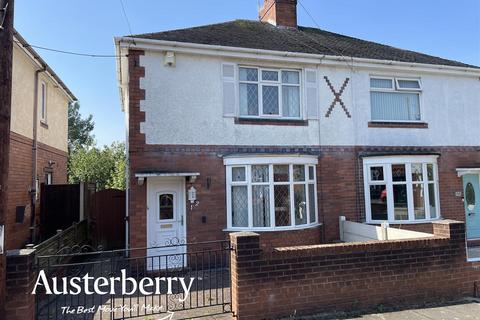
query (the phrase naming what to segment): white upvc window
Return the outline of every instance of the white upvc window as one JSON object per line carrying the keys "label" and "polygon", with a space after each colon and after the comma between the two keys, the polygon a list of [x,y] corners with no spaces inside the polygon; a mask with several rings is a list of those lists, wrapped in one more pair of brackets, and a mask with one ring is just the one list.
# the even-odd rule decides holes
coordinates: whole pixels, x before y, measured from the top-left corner
{"label": "white upvc window", "polygon": [[420,79],[410,78],[400,78],[372,76],[370,79],[371,117],[371,121],[392,122],[417,122],[422,121],[421,110],[421,94],[422,88]]}
{"label": "white upvc window", "polygon": [[305,228],[318,224],[316,172],[317,157],[281,157],[229,158],[225,159],[227,183],[227,228],[233,230],[262,230],[266,231]]}
{"label": "white upvc window", "polygon": [[276,69],[241,66],[239,69],[239,113],[240,117],[251,118],[270,118],[293,119],[299,119],[302,117],[301,106],[301,75],[299,70]]}
{"label": "white upvc window", "polygon": [[388,156],[386,157],[368,157],[363,160],[364,170],[364,182],[366,217],[367,223],[379,223],[386,221],[393,223],[419,223],[440,218],[437,156]]}
{"label": "white upvc window", "polygon": [[40,120],[45,123],[47,122],[47,85],[46,83],[42,81],[41,83],[40,90]]}

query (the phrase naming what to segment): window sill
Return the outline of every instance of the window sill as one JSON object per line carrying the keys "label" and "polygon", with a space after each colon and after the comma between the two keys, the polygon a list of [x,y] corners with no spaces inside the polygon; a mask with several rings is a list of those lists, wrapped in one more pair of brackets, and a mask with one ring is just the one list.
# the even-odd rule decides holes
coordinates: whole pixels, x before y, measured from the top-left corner
{"label": "window sill", "polygon": [[278,227],[274,229],[270,228],[247,228],[249,227],[243,228],[226,228],[221,231],[228,232],[276,232],[289,231],[304,230],[314,228],[322,225],[322,223],[316,223],[314,224],[307,225],[303,226],[287,227]]}
{"label": "window sill", "polygon": [[48,129],[48,126],[47,122],[46,122],[42,120],[41,119],[40,124],[43,128]]}
{"label": "window sill", "polygon": [[283,119],[279,119],[251,118],[240,118],[236,117],[234,122],[235,124],[246,125],[268,125],[291,126],[308,126],[308,120]]}
{"label": "window sill", "polygon": [[411,128],[424,129],[428,129],[428,123],[422,122],[401,122],[375,121],[371,121],[369,122],[368,123],[368,127],[371,128]]}

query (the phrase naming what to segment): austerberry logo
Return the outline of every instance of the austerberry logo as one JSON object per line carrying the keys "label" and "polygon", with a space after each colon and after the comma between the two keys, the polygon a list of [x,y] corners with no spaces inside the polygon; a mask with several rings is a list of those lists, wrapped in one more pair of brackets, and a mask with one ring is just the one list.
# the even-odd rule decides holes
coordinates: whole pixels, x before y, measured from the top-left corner
{"label": "austerberry logo", "polygon": [[[49,281],[43,269],[39,273],[32,294],[36,294],[38,286],[44,287],[46,295],[58,295],[63,294],[78,295],[82,293],[88,295],[98,294],[99,295],[114,295],[118,293],[129,296],[135,294],[138,290],[142,295],[165,294],[172,294],[172,289],[180,284],[184,293],[183,298],[179,297],[179,302],[184,302],[188,297],[195,278],[173,277],[145,277],[138,281],[134,278],[128,277],[125,269],[121,269],[121,277],[91,277],[88,272],[82,277],[73,277],[69,278],[65,277],[60,278],[54,277]],[[117,292],[118,286],[120,283],[121,292]]]}

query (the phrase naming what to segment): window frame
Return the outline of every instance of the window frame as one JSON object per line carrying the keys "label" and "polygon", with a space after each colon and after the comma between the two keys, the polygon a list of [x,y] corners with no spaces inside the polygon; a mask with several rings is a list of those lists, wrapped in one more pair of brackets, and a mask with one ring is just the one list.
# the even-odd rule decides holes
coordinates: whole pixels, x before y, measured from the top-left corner
{"label": "window frame", "polygon": [[[238,108],[238,117],[242,119],[267,119],[290,120],[301,120],[304,118],[303,101],[304,100],[302,91],[303,87],[302,70],[300,69],[279,68],[269,67],[264,67],[245,65],[237,65],[237,72],[238,76],[237,81],[237,93],[239,98],[237,104]],[[258,100],[258,115],[242,115],[240,112],[240,84],[257,84]],[[283,115],[283,86],[298,87],[299,93],[299,117],[288,117]],[[276,86],[278,89],[278,102],[279,114],[265,114],[263,111],[263,85],[268,86]],[[245,80],[240,80],[240,70],[241,68],[256,69],[258,73],[257,81]],[[282,71],[289,72],[297,72],[299,76],[299,84],[282,83]],[[278,76],[278,81],[267,80],[263,80],[262,75],[263,71],[277,72]]]}
{"label": "window frame", "polygon": [[48,89],[47,84],[45,81],[41,81],[40,86],[40,121],[46,124],[47,122],[47,112],[48,94]]}
{"label": "window frame", "polygon": [[[177,220],[176,212],[177,206],[177,193],[173,191],[163,190],[164,191],[156,192],[156,221],[159,223],[167,223],[176,222]],[[160,206],[160,196],[162,196],[163,195],[172,195],[173,199],[172,200],[172,208],[173,212],[172,219],[160,219],[160,213],[161,215]]]}
{"label": "window frame", "polygon": [[53,184],[53,171],[45,171],[44,174],[44,183],[45,185],[49,185]]}
{"label": "window frame", "polygon": [[[419,98],[419,108],[420,120],[390,120],[372,119],[372,106],[371,95],[369,95],[370,101],[370,121],[376,123],[424,123],[423,98],[423,94],[422,96],[423,88],[422,83],[420,78],[399,77],[387,76],[383,76],[369,75],[369,84],[370,92],[374,92],[399,93],[408,93],[417,94]],[[371,86],[371,79],[391,80],[392,84],[392,88],[375,88]],[[400,88],[397,80],[417,81],[420,88]]]}
{"label": "window frame", "polygon": [[[319,221],[318,212],[317,178],[316,167],[318,164],[318,159],[313,156],[298,156],[294,157],[243,157],[225,158],[224,162],[226,173],[226,197],[227,231],[279,231],[305,229],[320,225]],[[266,227],[253,227],[253,203],[252,199],[253,189],[257,185],[269,185],[269,194],[270,226]],[[235,227],[232,225],[233,221],[232,210],[232,193],[231,191],[233,186],[247,186],[248,208],[248,222],[247,227]],[[290,215],[290,225],[286,226],[276,226],[275,222],[274,187],[277,185],[289,185]],[[296,224],[295,219],[294,194],[294,185],[305,185],[306,214],[307,218],[305,224]],[[252,182],[252,166],[257,165],[268,165],[269,169],[269,178],[268,182]],[[289,177],[288,181],[274,181],[273,165],[289,165]],[[293,165],[303,165],[305,169],[305,177],[303,181],[293,181]],[[245,167],[246,181],[232,181],[232,168]],[[314,185],[315,221],[310,221],[310,212],[309,185]],[[314,176],[312,180],[309,177],[309,170],[310,166],[314,168],[313,172]]]}
{"label": "window frame", "polygon": [[[437,155],[421,155],[417,156],[394,156],[368,157],[363,159],[364,191],[365,214],[367,223],[378,224],[387,221],[391,224],[414,224],[425,223],[442,219],[441,216],[439,187]],[[387,220],[377,220],[372,219],[370,192],[370,185],[385,185],[387,193]],[[400,185],[405,183],[407,191],[407,200],[408,220],[395,220],[394,213],[394,204],[393,185]],[[413,192],[413,186],[421,183],[424,187],[424,201],[425,219],[415,219]],[[405,164],[405,170],[406,180],[399,182],[393,181],[391,169],[392,165],[401,165]],[[429,184],[433,184],[435,192],[435,200],[436,216],[432,218],[429,205],[429,195],[428,188]],[[370,167],[383,167],[384,180],[380,181],[371,181],[370,172]],[[422,181],[412,181],[411,164],[422,164]],[[429,180],[427,168],[429,164],[433,164],[433,180]]]}
{"label": "window frame", "polygon": [[[421,79],[413,78],[409,78],[395,77],[395,82],[396,90],[401,91],[405,91],[410,92],[408,91],[421,92],[422,90],[422,84],[420,80]],[[420,88],[403,88],[399,85],[399,81],[415,81],[418,83],[419,87]]]}

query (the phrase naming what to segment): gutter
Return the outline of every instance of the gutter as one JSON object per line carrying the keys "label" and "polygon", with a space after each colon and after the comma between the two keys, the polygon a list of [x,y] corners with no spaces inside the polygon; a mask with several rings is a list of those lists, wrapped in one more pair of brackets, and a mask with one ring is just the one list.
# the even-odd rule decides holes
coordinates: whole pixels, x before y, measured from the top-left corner
{"label": "gutter", "polygon": [[40,56],[21,35],[14,29],[14,43],[22,49],[37,65],[46,70],[44,70],[49,76],[62,90],[72,102],[79,100],[75,96],[60,78],[49,66]]}
{"label": "gutter", "polygon": [[31,203],[30,230],[30,243],[34,244],[36,240],[36,234],[35,230],[36,226],[35,219],[36,203],[38,192],[37,188],[38,186],[37,180],[38,171],[37,167],[38,153],[38,141],[37,137],[38,125],[38,91],[39,77],[40,73],[47,72],[47,66],[43,66],[43,68],[35,71],[34,86],[34,92],[33,115],[33,131],[32,154],[32,184],[30,189]]}

